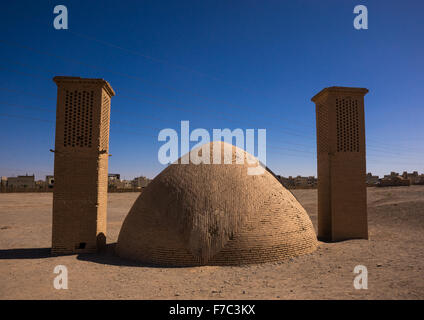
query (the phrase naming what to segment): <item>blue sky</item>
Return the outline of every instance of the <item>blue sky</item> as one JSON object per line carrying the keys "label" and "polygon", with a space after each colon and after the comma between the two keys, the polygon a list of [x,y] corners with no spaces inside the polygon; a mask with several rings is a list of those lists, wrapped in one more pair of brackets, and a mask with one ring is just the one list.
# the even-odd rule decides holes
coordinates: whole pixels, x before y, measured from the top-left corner
{"label": "blue sky", "polygon": [[[179,129],[181,120],[190,120],[190,128],[242,128],[267,129],[267,164],[277,175],[316,175],[315,134],[315,110],[310,98],[324,87],[335,86],[367,87],[370,91],[365,100],[367,147],[367,170],[380,175],[392,171],[424,171],[423,95],[424,83],[424,1],[182,1],[14,1],[3,5],[0,14],[0,175],[36,174],[39,179],[53,171],[54,129],[56,86],[51,79],[56,75],[105,78],[118,94],[112,99],[109,171],[129,178],[140,175],[153,177],[163,169],[156,157],[161,144],[156,140],[160,128]],[[59,4],[67,5],[69,17],[69,30],[54,30],[53,25],[53,7]],[[367,5],[369,15],[368,30],[356,30],[353,26],[353,8],[359,4]]]}

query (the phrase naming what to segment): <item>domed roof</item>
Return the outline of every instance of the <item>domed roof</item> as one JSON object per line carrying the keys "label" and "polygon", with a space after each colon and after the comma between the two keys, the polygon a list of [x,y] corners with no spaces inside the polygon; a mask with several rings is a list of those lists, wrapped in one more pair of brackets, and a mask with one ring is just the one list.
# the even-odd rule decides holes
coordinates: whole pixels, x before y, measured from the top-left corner
{"label": "domed roof", "polygon": [[[124,222],[119,235],[116,251],[119,256],[148,263],[172,266],[219,265],[227,265],[257,263],[276,261],[314,251],[318,245],[313,226],[305,210],[288,190],[268,171],[260,175],[248,175],[247,170],[250,164],[236,164],[236,154],[256,159],[245,151],[221,142],[213,142],[209,144],[211,159],[217,147],[221,147],[221,159],[231,151],[231,164],[192,164],[181,164],[181,159],[166,168],[145,188],[132,207]],[[204,145],[198,149],[192,150],[189,154],[198,153]],[[225,144],[228,148],[222,148]]]}

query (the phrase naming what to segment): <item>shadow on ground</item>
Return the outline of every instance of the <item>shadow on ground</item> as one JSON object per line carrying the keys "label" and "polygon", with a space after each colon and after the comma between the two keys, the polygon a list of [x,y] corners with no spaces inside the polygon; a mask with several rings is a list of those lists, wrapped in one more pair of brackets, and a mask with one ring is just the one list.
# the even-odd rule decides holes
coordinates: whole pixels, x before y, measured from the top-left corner
{"label": "shadow on ground", "polygon": [[[127,266],[131,267],[136,266],[140,267],[163,268],[180,268],[178,267],[174,267],[149,264],[130,260],[118,257],[115,253],[115,248],[116,242],[111,244],[107,244],[103,250],[97,253],[83,253],[76,255],[77,260],[86,261],[101,264],[119,266]],[[20,248],[18,249],[0,249],[0,260],[27,259],[42,259],[56,257],[59,255],[51,255],[51,248]]]}
{"label": "shadow on ground", "polygon": [[77,257],[78,260],[94,262],[95,263],[110,265],[119,266],[125,266],[132,267],[136,266],[138,267],[161,268],[184,268],[184,266],[167,266],[151,264],[142,262],[125,259],[120,257],[115,254],[115,250],[116,242],[111,244],[107,244],[105,248],[101,252],[95,253],[79,254]]}
{"label": "shadow on ground", "polygon": [[20,249],[10,249],[0,250],[0,260],[15,259],[33,259],[48,258],[52,256],[51,253],[51,249],[49,248],[22,248]]}
{"label": "shadow on ground", "polygon": [[[160,267],[162,266],[152,265],[146,264],[121,258],[115,255],[115,243],[109,244],[101,251],[97,253],[81,253],[76,255],[76,259],[83,261],[88,261],[101,264],[120,266],[131,266],[154,267]],[[8,249],[0,250],[0,260],[29,259],[42,259],[56,257],[66,255],[51,255],[51,248],[19,248],[17,249]],[[73,255],[69,254],[65,256]]]}

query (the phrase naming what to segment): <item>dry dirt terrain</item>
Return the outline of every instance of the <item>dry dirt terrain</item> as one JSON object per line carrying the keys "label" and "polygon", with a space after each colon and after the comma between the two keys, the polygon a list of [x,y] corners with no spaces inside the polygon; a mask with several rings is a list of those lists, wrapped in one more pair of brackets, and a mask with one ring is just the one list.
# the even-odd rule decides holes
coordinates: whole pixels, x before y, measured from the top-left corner
{"label": "dry dirt terrain", "polygon": [[[106,253],[50,257],[52,193],[0,194],[0,299],[424,299],[424,186],[385,188],[368,188],[368,205],[370,240],[357,240],[334,243],[320,242],[318,250],[314,253],[278,263],[231,267],[158,268],[120,259],[113,255],[113,246],[124,218],[138,195],[137,193],[109,193],[108,226],[108,249]],[[317,190],[294,190],[295,195],[308,212],[316,229],[317,208]],[[56,290],[53,286],[55,265],[66,265],[69,273],[69,290]],[[365,265],[368,269],[368,290],[356,290],[353,285],[354,275],[353,270],[356,265]]]}

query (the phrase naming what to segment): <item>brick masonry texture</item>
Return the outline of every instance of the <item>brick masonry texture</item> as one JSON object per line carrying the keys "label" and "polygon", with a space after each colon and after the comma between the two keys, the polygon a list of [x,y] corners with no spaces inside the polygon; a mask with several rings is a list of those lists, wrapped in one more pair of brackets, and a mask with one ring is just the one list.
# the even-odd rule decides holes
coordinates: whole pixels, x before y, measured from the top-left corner
{"label": "brick masonry texture", "polygon": [[94,252],[105,245],[106,237],[107,186],[109,139],[110,99],[114,95],[114,91],[104,79],[86,79],[75,77],[55,77],[54,80],[58,87],[57,100],[54,171],[55,184],[53,198],[52,254],[66,254],[73,253]]}
{"label": "brick masonry texture", "polygon": [[[180,160],[164,169],[144,190],[134,204],[124,222],[119,235],[116,251],[119,256],[151,264],[173,266],[220,265],[234,265],[277,261],[314,251],[318,244],[312,224],[306,212],[290,192],[268,171],[261,175],[247,175],[248,164],[236,164],[237,151],[246,159],[247,153],[243,150],[222,142],[213,142],[190,152],[192,153],[209,151],[211,155],[221,147],[222,164],[180,164]],[[230,164],[223,164],[224,154],[230,154]]]}
{"label": "brick masonry texture", "polygon": [[318,189],[318,238],[327,240],[335,241],[358,238],[368,239],[366,184],[365,129],[364,112],[364,96],[369,90],[364,88],[336,87],[330,87],[324,89],[311,99],[316,105],[317,147]]}

